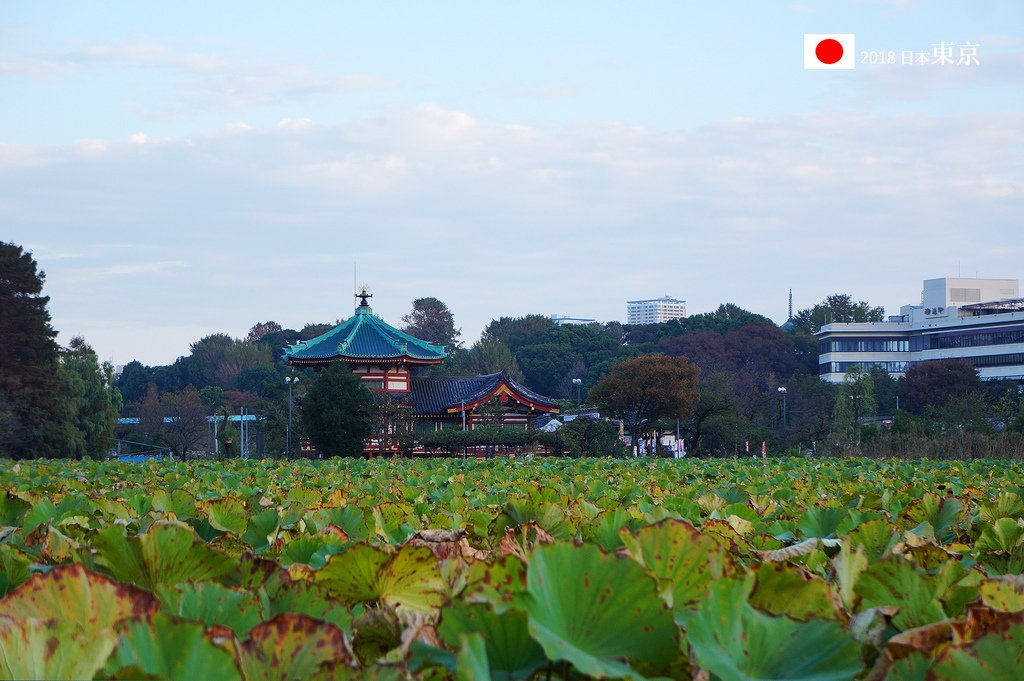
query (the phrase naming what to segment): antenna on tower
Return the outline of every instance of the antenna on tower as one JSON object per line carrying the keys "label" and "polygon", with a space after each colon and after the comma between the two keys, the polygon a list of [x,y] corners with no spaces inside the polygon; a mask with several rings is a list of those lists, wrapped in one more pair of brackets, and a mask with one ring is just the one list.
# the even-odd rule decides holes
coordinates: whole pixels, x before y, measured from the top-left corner
{"label": "antenna on tower", "polygon": [[793,299],[792,288],[789,289],[788,306],[788,319],[792,320],[793,316]]}

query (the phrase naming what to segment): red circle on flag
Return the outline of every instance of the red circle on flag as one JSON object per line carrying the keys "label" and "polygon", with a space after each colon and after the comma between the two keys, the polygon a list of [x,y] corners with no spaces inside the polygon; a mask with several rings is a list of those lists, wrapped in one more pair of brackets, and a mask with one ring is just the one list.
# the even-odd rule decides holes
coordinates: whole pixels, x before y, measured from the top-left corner
{"label": "red circle on flag", "polygon": [[841,43],[834,39],[828,38],[819,42],[815,50],[815,54],[818,60],[823,63],[829,65],[837,63],[842,57],[844,52]]}

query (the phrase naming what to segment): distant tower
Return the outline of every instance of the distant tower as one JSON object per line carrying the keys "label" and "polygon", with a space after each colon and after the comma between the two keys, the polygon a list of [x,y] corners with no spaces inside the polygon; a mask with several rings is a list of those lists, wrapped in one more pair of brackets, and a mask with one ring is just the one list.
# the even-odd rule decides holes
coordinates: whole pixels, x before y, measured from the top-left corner
{"label": "distant tower", "polygon": [[791,320],[793,317],[793,296],[791,287],[789,291],[788,308],[788,320]]}

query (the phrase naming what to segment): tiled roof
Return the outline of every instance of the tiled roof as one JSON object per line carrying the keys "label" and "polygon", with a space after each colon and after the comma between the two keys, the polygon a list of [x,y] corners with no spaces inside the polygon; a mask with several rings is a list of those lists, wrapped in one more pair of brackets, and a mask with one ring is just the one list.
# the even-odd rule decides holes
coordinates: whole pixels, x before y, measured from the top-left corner
{"label": "tiled roof", "polygon": [[464,402],[470,404],[485,397],[496,389],[504,382],[516,393],[530,402],[545,407],[556,409],[556,405],[547,398],[536,393],[510,378],[506,372],[470,377],[425,377],[413,376],[411,380],[411,400],[414,405],[414,414],[424,415],[445,413],[447,409],[459,406]]}
{"label": "tiled roof", "polygon": [[286,361],[312,362],[338,360],[408,359],[431,362],[441,362],[446,356],[445,348],[416,338],[389,325],[374,314],[369,306],[359,306],[352,317],[320,336],[285,348],[282,357]]}

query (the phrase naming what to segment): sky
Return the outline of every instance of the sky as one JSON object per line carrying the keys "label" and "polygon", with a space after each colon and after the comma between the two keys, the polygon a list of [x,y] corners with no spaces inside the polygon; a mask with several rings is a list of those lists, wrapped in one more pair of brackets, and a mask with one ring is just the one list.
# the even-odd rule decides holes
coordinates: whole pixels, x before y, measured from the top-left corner
{"label": "sky", "polygon": [[[255,322],[274,320],[289,328],[347,318],[354,307],[353,280],[371,287],[375,312],[396,326],[417,297],[434,296],[448,303],[469,345],[492,318],[539,313],[624,321],[626,300],[671,295],[686,300],[691,315],[730,302],[783,322],[790,288],[798,310],[840,291],[893,312],[920,299],[921,280],[947,275],[1021,278],[1024,260],[1024,2],[999,1],[830,0],[826,2],[383,2],[39,2],[0,4],[0,239],[26,246],[44,269],[53,322],[62,344],[79,334],[112,363],[169,364],[204,335],[222,331],[241,338]],[[855,34],[854,70],[807,70],[803,64],[805,34]],[[943,42],[957,61],[974,44],[978,63],[932,63]],[[927,63],[902,64],[903,53],[925,54]]]}

